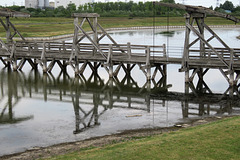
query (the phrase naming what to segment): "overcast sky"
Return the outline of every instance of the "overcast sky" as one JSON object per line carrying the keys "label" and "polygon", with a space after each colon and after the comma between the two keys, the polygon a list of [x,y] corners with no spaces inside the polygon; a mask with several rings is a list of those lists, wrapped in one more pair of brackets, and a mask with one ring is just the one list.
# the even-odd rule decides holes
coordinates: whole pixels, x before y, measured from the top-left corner
{"label": "overcast sky", "polygon": [[[217,0],[175,0],[176,3],[182,3],[184,1],[185,4],[203,6],[208,7],[212,6],[215,7],[216,5]],[[25,0],[0,0],[0,5],[3,6],[12,6],[13,4],[18,5],[23,5],[25,4]],[[240,4],[240,0],[228,0],[232,2],[234,2],[232,3],[236,6]],[[223,4],[226,1],[224,0],[219,0],[219,2]],[[94,0],[97,1],[103,1],[104,3],[104,0]],[[139,0],[134,0],[132,1],[138,2]],[[111,1],[116,1],[114,0],[108,0]],[[49,1],[53,1],[55,0],[51,0]],[[140,0],[142,1],[143,1],[145,0]],[[121,0],[124,1],[126,0]]]}

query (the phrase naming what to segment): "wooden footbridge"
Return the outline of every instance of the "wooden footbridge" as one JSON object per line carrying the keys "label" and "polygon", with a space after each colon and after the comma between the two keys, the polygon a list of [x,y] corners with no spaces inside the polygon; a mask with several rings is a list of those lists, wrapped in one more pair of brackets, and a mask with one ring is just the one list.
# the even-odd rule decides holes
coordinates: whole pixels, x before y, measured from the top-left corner
{"label": "wooden footbridge", "polygon": [[[35,70],[39,64],[45,72],[50,72],[56,63],[63,71],[67,71],[67,66],[71,66],[76,74],[83,74],[87,65],[96,73],[100,66],[104,67],[111,77],[118,76],[118,72],[122,68],[125,72],[129,76],[133,68],[137,65],[143,72],[148,80],[154,79],[159,72],[163,77],[166,76],[166,64],[182,64],[180,71],[185,72],[185,83],[192,83],[195,76],[198,75],[198,79],[202,79],[209,69],[219,69],[228,82],[230,86],[234,88],[232,91],[238,94],[238,82],[240,78],[240,49],[231,48],[203,21],[208,14],[228,19],[238,23],[239,19],[227,14],[219,13],[203,7],[198,7],[185,5],[154,2],[154,5],[179,8],[184,10],[188,13],[185,15],[186,21],[186,29],[184,49],[183,54],[181,58],[172,57],[167,54],[165,43],[161,46],[135,45],[129,43],[123,44],[118,44],[103,28],[97,21],[99,15],[95,13],[77,13],[73,14],[75,27],[74,32],[73,43],[57,42],[27,42],[24,38],[11,22],[9,17],[28,17],[29,15],[1,9],[0,16],[6,17],[6,22],[0,21],[6,31],[7,44],[0,40],[0,60],[8,67],[12,66],[13,70],[21,70],[27,61]],[[83,29],[83,25],[86,21],[88,23],[92,31],[91,35]],[[217,40],[223,47],[213,47],[210,43],[213,39]],[[102,44],[101,41],[105,36],[110,40],[111,44]],[[192,31],[198,37],[194,40],[190,42],[190,34]],[[18,34],[23,40],[18,42],[13,41],[14,36]],[[212,35],[206,39],[204,34],[206,30]],[[199,50],[192,47],[199,42]],[[89,43],[82,43],[82,39],[88,39]]]}

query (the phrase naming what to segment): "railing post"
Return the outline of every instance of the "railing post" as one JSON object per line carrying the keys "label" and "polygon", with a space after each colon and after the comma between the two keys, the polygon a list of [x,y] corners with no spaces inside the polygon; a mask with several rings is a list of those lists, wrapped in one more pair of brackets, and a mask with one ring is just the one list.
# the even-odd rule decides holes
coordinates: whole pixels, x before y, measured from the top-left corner
{"label": "railing post", "polygon": [[46,42],[43,43],[43,48],[41,57],[43,72],[46,73],[47,73],[47,63],[45,55],[46,57]]}
{"label": "railing post", "polygon": [[65,53],[66,52],[66,48],[65,41],[62,41],[63,45],[63,52]]}
{"label": "railing post", "polygon": [[166,48],[166,44],[163,44],[163,57],[165,57],[166,59],[167,55]]}
{"label": "railing post", "polygon": [[38,51],[38,46],[35,40],[34,42],[34,51],[38,52],[36,51]]}
{"label": "railing post", "polygon": [[17,62],[15,53],[16,51],[16,42],[14,41],[12,45],[11,58],[12,63],[13,67],[13,70],[16,71],[17,71]]}
{"label": "railing post", "polygon": [[48,51],[52,50],[51,49],[51,44],[52,43],[48,42]]}
{"label": "railing post", "polygon": [[31,50],[31,45],[32,44],[28,43],[28,53],[31,54],[32,48]]}
{"label": "railing post", "polygon": [[131,45],[129,41],[127,44],[127,50],[128,58],[131,59]]}

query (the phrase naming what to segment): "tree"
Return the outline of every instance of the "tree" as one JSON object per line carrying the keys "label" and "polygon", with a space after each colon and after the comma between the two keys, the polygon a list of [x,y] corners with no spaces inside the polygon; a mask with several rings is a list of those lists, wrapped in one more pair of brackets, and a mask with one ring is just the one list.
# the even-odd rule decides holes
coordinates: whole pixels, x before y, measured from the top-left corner
{"label": "tree", "polygon": [[175,0],[162,0],[162,2],[169,3],[175,3]]}
{"label": "tree", "polygon": [[234,6],[232,2],[227,0],[227,2],[226,0],[224,4],[220,4],[220,7],[221,9],[233,11],[234,10]]}
{"label": "tree", "polygon": [[76,5],[73,3],[69,3],[71,4],[68,4],[66,8],[68,11],[72,12],[76,11]]}

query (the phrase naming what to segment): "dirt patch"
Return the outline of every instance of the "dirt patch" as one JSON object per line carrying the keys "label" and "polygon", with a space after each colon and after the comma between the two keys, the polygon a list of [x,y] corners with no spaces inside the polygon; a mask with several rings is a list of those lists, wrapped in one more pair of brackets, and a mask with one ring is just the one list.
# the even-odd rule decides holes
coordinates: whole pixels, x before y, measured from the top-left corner
{"label": "dirt patch", "polygon": [[100,147],[109,144],[111,144],[129,140],[136,139],[168,132],[172,132],[180,129],[208,123],[214,121],[228,117],[230,116],[226,116],[222,117],[210,117],[199,119],[195,119],[190,122],[186,124],[176,124],[175,126],[166,128],[141,129],[135,130],[126,130],[118,134],[110,135],[99,137],[89,139],[81,141],[76,142],[64,143],[51,146],[47,147],[33,148],[23,152],[10,155],[7,155],[0,157],[1,160],[6,160],[4,159],[13,160],[28,160],[42,158],[48,158],[52,156],[58,155],[62,155],[68,153],[76,151],[80,151],[89,147]]}

